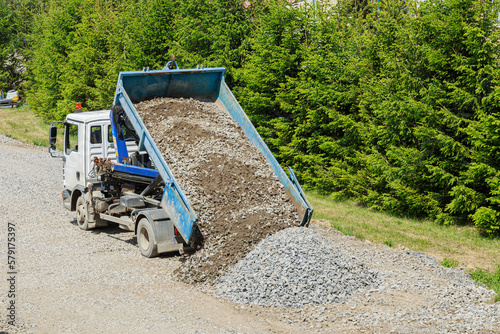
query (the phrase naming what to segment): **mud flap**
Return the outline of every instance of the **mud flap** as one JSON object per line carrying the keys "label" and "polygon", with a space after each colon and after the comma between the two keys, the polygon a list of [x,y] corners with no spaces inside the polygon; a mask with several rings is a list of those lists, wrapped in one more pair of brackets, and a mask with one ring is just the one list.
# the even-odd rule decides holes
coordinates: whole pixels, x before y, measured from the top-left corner
{"label": "mud flap", "polygon": [[156,209],[154,210],[145,210],[140,213],[136,220],[136,221],[140,221],[141,217],[146,217],[150,222],[152,226],[154,235],[154,239],[157,246],[158,253],[162,253],[176,251],[180,251],[184,248],[184,244],[181,237],[175,235],[175,227],[173,223],[167,215],[163,209]]}

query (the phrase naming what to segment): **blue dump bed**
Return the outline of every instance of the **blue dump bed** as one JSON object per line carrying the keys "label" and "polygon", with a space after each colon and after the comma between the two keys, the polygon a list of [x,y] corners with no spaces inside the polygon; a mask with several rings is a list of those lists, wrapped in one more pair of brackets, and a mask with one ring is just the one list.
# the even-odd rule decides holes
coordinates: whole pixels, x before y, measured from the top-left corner
{"label": "blue dump bed", "polygon": [[140,139],[139,149],[147,151],[165,183],[165,190],[162,198],[161,205],[175,225],[186,242],[190,244],[193,233],[193,229],[197,216],[169,168],[135,108],[134,103],[156,97],[185,98],[199,98],[214,101],[218,107],[228,112],[242,128],[249,140],[261,151],[284,186],[296,208],[303,225],[308,225],[313,211],[292,170],[289,169],[291,175],[287,176],[246,115],[224,80],[224,68],[207,68],[203,69],[180,69],[170,70],[121,72],[118,79],[114,102],[114,106],[121,106],[127,115]]}

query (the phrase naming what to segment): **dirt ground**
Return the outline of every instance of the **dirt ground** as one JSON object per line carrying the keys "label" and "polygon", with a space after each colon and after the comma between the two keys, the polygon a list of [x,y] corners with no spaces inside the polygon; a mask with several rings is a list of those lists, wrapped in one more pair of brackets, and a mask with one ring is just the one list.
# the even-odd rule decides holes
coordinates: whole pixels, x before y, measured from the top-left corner
{"label": "dirt ground", "polygon": [[[64,209],[61,201],[62,179],[62,160],[49,158],[46,149],[17,144],[0,135],[0,218],[2,229],[0,233],[0,257],[6,259],[7,227],[9,223],[16,225],[16,326],[7,325],[8,285],[6,278],[8,270],[6,263],[1,266],[4,278],[0,282],[0,332],[17,333],[202,333],[438,333],[446,332],[458,333],[469,324],[475,329],[468,332],[499,333],[498,321],[491,322],[498,317],[498,306],[485,302],[460,303],[459,299],[472,291],[467,289],[456,297],[460,289],[440,276],[441,269],[422,265],[417,258],[409,257],[402,251],[366,243],[333,233],[322,232],[336,244],[359,257],[366,257],[373,268],[386,273],[388,289],[355,295],[344,303],[336,303],[329,305],[308,305],[300,309],[264,307],[236,304],[217,299],[209,289],[206,294],[193,285],[180,282],[174,278],[174,272],[183,265],[178,255],[164,255],[150,260],[141,256],[134,235],[115,226],[89,231],[81,231],[76,224],[75,213]],[[439,305],[437,299],[455,301],[450,304]],[[436,290],[438,285],[443,286],[446,290]],[[436,298],[436,291],[442,291]]]}

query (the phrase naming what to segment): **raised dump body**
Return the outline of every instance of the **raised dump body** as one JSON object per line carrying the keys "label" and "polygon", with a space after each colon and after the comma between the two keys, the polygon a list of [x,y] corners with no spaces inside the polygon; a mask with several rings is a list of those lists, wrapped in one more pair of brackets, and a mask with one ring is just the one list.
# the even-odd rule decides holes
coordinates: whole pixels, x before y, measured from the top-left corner
{"label": "raised dump body", "polygon": [[[248,138],[262,153],[285,188],[298,212],[301,225],[308,225],[313,211],[291,169],[289,177],[287,176],[246,115],[224,80],[224,68],[207,68],[203,69],[166,69],[159,71],[143,71],[121,72],[119,76],[111,116],[112,122],[116,122],[118,115],[117,110],[124,113],[135,131],[139,138],[138,149],[146,151],[153,162],[165,184],[161,205],[187,244],[190,244],[193,238],[193,227],[197,220],[197,215],[176,180],[160,151],[145,126],[134,105],[139,102],[157,97],[180,98],[192,98],[213,102],[221,109],[227,112],[241,127]],[[116,145],[118,162],[128,162],[128,153],[118,138]],[[115,139],[118,134],[114,133]]]}

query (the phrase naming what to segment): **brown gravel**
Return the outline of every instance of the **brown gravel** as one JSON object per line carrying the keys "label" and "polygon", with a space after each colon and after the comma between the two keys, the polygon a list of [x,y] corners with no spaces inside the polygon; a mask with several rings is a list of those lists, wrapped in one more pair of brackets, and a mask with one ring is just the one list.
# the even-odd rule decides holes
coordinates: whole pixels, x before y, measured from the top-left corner
{"label": "brown gravel", "polygon": [[231,266],[248,253],[260,240],[282,229],[299,224],[297,212],[284,188],[258,149],[248,140],[240,126],[234,121],[226,111],[220,109],[215,103],[189,99],[156,98],[136,104],[136,108],[179,184],[185,193],[199,218],[197,225],[201,234],[199,241],[199,250],[187,258],[177,272],[178,278],[189,283],[207,282],[211,283]]}

